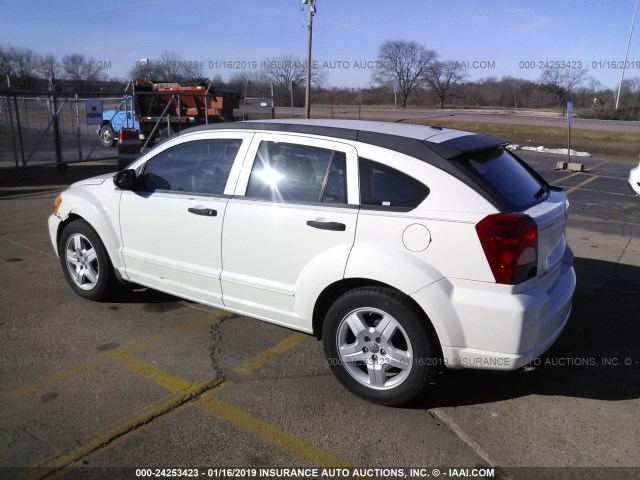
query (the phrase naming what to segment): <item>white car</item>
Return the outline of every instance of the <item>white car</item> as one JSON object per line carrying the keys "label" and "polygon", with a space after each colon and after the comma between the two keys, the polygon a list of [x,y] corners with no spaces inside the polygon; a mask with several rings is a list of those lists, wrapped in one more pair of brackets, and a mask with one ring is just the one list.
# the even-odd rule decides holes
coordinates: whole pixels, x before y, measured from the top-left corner
{"label": "white car", "polygon": [[387,405],[403,404],[419,394],[432,374],[441,367],[511,370],[527,364],[547,350],[560,334],[569,318],[576,281],[572,254],[565,237],[568,202],[564,191],[549,184],[506,148],[502,139],[436,127],[389,123],[326,120],[308,121],[285,120],[218,124],[193,128],[147,152],[124,171],[78,182],[62,193],[49,220],[50,236],[68,282],[78,295],[95,300],[106,298],[121,283],[130,282],[314,335],[323,341],[327,362],[337,378],[352,392],[368,400]]}
{"label": "white car", "polygon": [[640,195],[640,162],[639,165],[630,171],[630,173],[628,181],[631,187],[635,192],[638,195]]}

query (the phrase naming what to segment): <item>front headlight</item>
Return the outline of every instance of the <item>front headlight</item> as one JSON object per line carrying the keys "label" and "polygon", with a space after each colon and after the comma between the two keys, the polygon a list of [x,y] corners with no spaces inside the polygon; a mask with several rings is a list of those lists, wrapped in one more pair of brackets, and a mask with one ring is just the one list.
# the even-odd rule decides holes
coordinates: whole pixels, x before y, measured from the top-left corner
{"label": "front headlight", "polygon": [[58,210],[62,202],[62,196],[60,195],[55,199],[53,211],[56,216],[58,214]]}

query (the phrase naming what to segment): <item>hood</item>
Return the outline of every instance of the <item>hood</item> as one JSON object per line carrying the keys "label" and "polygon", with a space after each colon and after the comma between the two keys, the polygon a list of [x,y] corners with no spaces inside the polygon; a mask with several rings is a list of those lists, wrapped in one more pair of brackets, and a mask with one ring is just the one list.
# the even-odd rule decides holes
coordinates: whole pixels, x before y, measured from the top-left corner
{"label": "hood", "polygon": [[114,172],[105,174],[90,178],[73,183],[70,188],[86,185],[97,185],[101,184],[105,181],[113,178]]}

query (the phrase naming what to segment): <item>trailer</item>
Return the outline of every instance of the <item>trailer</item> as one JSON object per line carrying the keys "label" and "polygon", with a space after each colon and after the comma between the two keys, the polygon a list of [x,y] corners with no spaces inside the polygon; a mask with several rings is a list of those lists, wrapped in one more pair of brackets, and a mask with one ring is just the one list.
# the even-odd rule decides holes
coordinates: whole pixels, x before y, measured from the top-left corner
{"label": "trailer", "polygon": [[123,128],[132,128],[139,131],[141,140],[146,146],[193,126],[211,123],[238,120],[234,116],[234,109],[239,108],[240,94],[238,90],[227,88],[213,88],[208,84],[182,84],[175,82],[159,82],[136,80],[130,83],[130,88],[117,109],[105,110],[102,116],[102,122],[97,131],[102,145],[106,147],[113,146],[117,141],[119,131]]}

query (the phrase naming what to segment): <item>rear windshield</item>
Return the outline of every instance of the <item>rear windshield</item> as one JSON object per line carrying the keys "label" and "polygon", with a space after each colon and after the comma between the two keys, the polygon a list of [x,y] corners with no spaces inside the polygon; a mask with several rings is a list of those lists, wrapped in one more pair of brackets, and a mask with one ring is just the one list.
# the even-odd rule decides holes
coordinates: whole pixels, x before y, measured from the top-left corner
{"label": "rear windshield", "polygon": [[513,211],[521,211],[541,202],[544,198],[546,182],[524,163],[504,148],[474,153],[461,163],[468,165],[467,166],[474,176],[492,190],[493,194],[497,195],[510,205]]}

